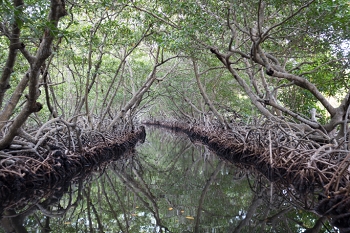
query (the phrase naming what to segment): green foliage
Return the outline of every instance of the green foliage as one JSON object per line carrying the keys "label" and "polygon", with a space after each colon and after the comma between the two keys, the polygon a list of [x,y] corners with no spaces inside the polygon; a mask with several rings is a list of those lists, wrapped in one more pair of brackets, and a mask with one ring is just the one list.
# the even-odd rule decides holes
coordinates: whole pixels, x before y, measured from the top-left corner
{"label": "green foliage", "polygon": [[[154,64],[157,47],[161,50],[160,60],[176,55],[184,57],[163,82],[156,82],[146,95],[140,106],[153,98],[151,115],[155,116],[165,112],[168,117],[182,118],[179,108],[186,114],[198,118],[202,116],[183,98],[187,96],[200,111],[208,112],[208,106],[204,104],[195,82],[191,58],[196,59],[202,71],[213,69],[202,74],[201,79],[210,98],[223,115],[229,117],[232,112],[237,112],[246,119],[255,114],[250,100],[231,74],[224,68],[219,69],[223,64],[209,51],[208,46],[218,48],[222,53],[226,53],[231,40],[231,49],[236,49],[247,55],[251,53],[251,42],[248,34],[258,17],[260,0],[249,1],[176,1],[172,0],[152,1],[139,0],[130,2],[125,0],[93,2],[82,0],[72,3],[66,2],[68,15],[61,20],[57,29],[47,20],[49,3],[41,1],[26,1],[24,6],[15,9],[10,1],[3,1],[0,11],[0,19],[7,27],[16,22],[21,29],[21,39],[31,53],[35,54],[44,30],[48,28],[56,38],[54,45],[54,58],[49,66],[50,82],[61,84],[52,87],[61,107],[56,106],[60,114],[69,114],[78,104],[86,90],[86,85],[91,84],[88,95],[88,105],[96,105],[95,113],[104,112],[106,101],[113,97],[108,91],[109,87],[119,88],[113,99],[112,112],[117,112],[131,97],[134,91],[142,87]],[[263,32],[274,26],[261,44],[262,49],[279,59],[293,74],[300,75],[311,82],[327,97],[342,98],[349,85],[349,63],[342,45],[348,41],[350,16],[348,0],[315,1],[308,5],[307,0],[289,1],[279,1],[265,0],[265,18],[262,27]],[[317,100],[306,91],[293,87],[280,88],[277,97],[282,106],[286,106],[291,110],[307,116],[311,108],[317,108],[322,117],[322,122],[326,122],[328,116]],[[11,81],[12,89],[16,86],[29,66],[23,56],[19,56]],[[232,65],[243,79],[252,86],[242,57],[238,55],[231,58]],[[0,61],[4,64],[9,42],[3,35],[0,39]],[[157,77],[161,77],[171,69],[176,62],[172,60],[157,70]],[[257,66],[253,66],[252,71],[260,89],[264,92]],[[267,84],[275,87],[286,82],[270,78]],[[231,26],[237,26],[234,37],[228,25],[228,18]],[[118,71],[127,53],[127,65]],[[47,110],[41,114],[47,120]],[[67,95],[66,90],[75,90]],[[287,17],[296,12],[295,16]]]}

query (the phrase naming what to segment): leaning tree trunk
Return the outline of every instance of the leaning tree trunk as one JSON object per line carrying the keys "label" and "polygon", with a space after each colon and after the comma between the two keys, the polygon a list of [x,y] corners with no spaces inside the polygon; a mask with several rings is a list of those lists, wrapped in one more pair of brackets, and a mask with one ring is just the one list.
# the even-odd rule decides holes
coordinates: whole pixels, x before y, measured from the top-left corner
{"label": "leaning tree trunk", "polygon": [[[67,14],[65,8],[65,4],[63,0],[52,0],[48,20],[50,22],[50,26],[46,27],[43,33],[42,39],[35,56],[31,55],[26,50],[23,54],[30,65],[30,69],[25,75],[24,79],[28,79],[28,95],[26,95],[27,99],[26,103],[19,113],[15,118],[8,131],[0,141],[0,149],[7,148],[17,134],[19,129],[27,120],[30,114],[40,111],[42,108],[42,104],[36,101],[40,95],[39,86],[39,78],[41,74],[41,70],[45,67],[45,62],[51,54],[51,46],[54,39],[54,35],[53,30],[57,30],[57,27],[59,19]],[[7,105],[5,109],[1,112],[0,117],[1,121],[7,122],[12,114],[14,106]],[[14,1],[14,6],[18,5],[18,1]],[[17,87],[21,89],[26,85],[22,85]],[[19,84],[26,84],[25,80]],[[23,4],[21,1],[19,5]]]}
{"label": "leaning tree trunk", "polygon": [[196,61],[194,60],[192,60],[193,64],[196,81],[201,94],[204,99],[206,104],[208,104],[208,105],[210,109],[215,115],[218,119],[221,125],[226,129],[226,128],[230,128],[229,126],[223,117],[217,110],[212,102],[208,96],[200,80],[200,74],[198,70],[198,65]]}

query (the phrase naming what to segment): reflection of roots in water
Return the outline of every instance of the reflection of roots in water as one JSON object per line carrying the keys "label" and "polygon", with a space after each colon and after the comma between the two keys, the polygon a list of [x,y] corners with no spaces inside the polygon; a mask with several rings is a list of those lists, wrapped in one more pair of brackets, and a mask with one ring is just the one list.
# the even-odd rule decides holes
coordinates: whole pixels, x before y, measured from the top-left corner
{"label": "reflection of roots in water", "polygon": [[[348,167],[348,150],[335,145],[323,143],[318,143],[313,140],[308,140],[307,135],[303,134],[296,129],[276,122],[268,122],[259,126],[244,126],[237,124],[230,130],[224,130],[219,127],[207,127],[199,125],[193,126],[184,123],[174,122],[166,122],[152,121],[144,124],[160,126],[176,131],[180,131],[185,133],[190,137],[191,141],[198,141],[208,146],[208,148],[227,161],[234,163],[253,167],[263,174],[271,181],[276,182],[286,187],[292,185],[296,193],[305,196],[312,193],[317,190],[326,198],[318,204],[317,212],[322,215],[326,214],[343,224],[344,220],[337,219],[344,214],[348,217],[350,206],[348,199],[350,187],[349,183],[350,173]],[[336,212],[330,209],[335,203],[339,203],[338,199],[344,202],[341,209],[338,208]]]}
{"label": "reflection of roots in water", "polygon": [[7,209],[11,209],[24,207],[31,200],[38,200],[49,194],[53,190],[58,187],[75,178],[83,177],[94,171],[103,169],[109,161],[118,159],[128,151],[132,150],[138,141],[144,142],[145,138],[145,130],[142,128],[135,132],[127,133],[122,136],[106,141],[98,143],[90,142],[95,146],[86,146],[79,152],[63,151],[58,148],[47,155],[43,162],[26,156],[15,156],[11,157],[11,163],[6,163],[6,159],[1,160],[0,165],[0,201],[1,199],[0,213]]}

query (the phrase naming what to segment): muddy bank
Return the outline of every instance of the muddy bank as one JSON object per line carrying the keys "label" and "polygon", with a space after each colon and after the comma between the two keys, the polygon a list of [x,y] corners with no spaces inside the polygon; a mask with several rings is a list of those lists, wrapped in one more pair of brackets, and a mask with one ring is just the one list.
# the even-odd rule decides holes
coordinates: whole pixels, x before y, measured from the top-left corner
{"label": "muddy bank", "polygon": [[92,146],[87,146],[78,152],[64,151],[57,147],[49,153],[43,161],[40,161],[24,155],[14,156],[10,158],[1,160],[0,165],[0,196],[1,204],[0,208],[1,213],[7,209],[11,209],[22,206],[21,200],[28,198],[42,197],[49,192],[55,192],[55,187],[62,186],[76,178],[84,176],[93,171],[103,169],[107,163],[118,159],[125,154],[133,150],[137,142],[144,142],[146,135],[143,125],[138,131],[126,133],[122,136],[104,142],[100,142]]}

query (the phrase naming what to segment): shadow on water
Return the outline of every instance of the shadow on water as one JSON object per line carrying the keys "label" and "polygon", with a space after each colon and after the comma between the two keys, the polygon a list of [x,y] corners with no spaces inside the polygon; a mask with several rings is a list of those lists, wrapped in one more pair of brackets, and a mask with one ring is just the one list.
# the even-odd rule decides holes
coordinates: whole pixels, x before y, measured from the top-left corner
{"label": "shadow on water", "polygon": [[130,153],[119,160],[110,163],[105,171],[96,173],[83,180],[76,180],[52,191],[47,196],[39,200],[33,201],[22,200],[23,204],[2,213],[1,225],[4,232],[166,232],[338,232],[332,228],[324,217],[319,217],[311,211],[314,207],[313,202],[294,195],[292,190],[286,187],[280,187],[275,183],[270,183],[264,177],[253,171],[224,162],[214,155],[205,147],[199,144],[194,144],[183,135],[177,135],[166,132],[162,129],[149,129],[145,143],[139,146],[136,152]]}

